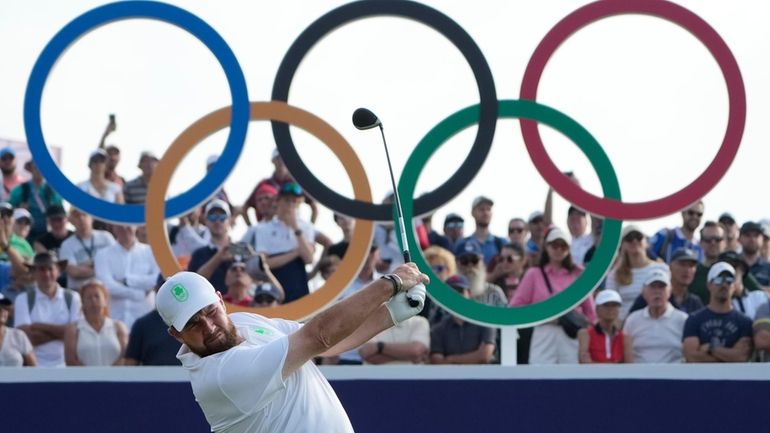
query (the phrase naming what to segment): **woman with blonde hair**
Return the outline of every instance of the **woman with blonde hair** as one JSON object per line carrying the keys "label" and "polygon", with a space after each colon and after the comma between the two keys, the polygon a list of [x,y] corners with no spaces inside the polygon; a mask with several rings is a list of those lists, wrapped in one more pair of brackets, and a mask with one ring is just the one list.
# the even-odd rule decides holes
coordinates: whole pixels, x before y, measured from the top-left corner
{"label": "woman with blonde hair", "polygon": [[128,339],[128,332],[126,327],[122,322],[109,318],[109,296],[106,288],[100,281],[92,280],[81,286],[80,293],[82,301],[82,317],[66,329],[64,337],[65,351],[65,358],[67,366],[98,366],[119,365],[125,353]]}
{"label": "woman with blonde hair", "polygon": [[[433,272],[441,281],[445,281],[451,276],[455,275],[457,271],[455,257],[453,253],[440,246],[431,246],[422,251],[427,263],[430,265]],[[441,321],[447,312],[441,308],[427,296],[425,306],[421,314],[428,319],[431,325],[435,324]]]}
{"label": "woman with blonde hair", "polygon": [[647,238],[640,228],[634,225],[628,225],[623,229],[621,238],[620,255],[616,265],[607,276],[606,289],[618,291],[622,300],[619,318],[623,322],[627,316],[634,302],[641,294],[643,283],[654,269],[662,267],[668,271],[667,265],[651,260],[647,254],[648,245]]}

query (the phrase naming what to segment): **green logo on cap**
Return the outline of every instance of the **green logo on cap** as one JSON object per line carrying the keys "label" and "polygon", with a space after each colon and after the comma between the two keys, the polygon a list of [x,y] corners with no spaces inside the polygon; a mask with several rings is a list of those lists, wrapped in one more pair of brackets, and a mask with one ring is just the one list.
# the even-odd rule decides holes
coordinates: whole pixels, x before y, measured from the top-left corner
{"label": "green logo on cap", "polygon": [[171,290],[171,292],[175,299],[180,302],[185,302],[189,298],[189,294],[185,287],[180,284],[176,284]]}

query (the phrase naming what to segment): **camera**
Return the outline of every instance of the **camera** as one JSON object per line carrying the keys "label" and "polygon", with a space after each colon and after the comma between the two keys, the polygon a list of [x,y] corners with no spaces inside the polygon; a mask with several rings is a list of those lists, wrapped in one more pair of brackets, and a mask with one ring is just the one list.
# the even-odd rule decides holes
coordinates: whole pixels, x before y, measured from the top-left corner
{"label": "camera", "polygon": [[247,244],[243,243],[234,243],[229,245],[228,252],[233,256],[236,261],[242,261],[252,255],[251,250]]}

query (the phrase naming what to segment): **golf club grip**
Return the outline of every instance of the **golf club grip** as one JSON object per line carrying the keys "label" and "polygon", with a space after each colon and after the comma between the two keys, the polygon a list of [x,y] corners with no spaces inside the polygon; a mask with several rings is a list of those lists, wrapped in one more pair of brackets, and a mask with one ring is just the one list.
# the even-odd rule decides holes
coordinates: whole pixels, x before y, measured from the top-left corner
{"label": "golf club grip", "polygon": [[410,253],[408,250],[404,250],[403,253],[404,263],[408,263],[411,262],[411,258]]}

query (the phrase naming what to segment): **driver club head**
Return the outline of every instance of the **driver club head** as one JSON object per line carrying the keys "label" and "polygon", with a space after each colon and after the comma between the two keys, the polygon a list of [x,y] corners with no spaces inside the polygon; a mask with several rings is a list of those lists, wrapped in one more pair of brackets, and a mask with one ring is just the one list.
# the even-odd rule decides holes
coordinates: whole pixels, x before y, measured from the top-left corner
{"label": "driver club head", "polygon": [[381,125],[381,122],[377,116],[371,111],[365,108],[357,108],[353,114],[352,119],[354,125],[357,129],[362,130],[367,130]]}

